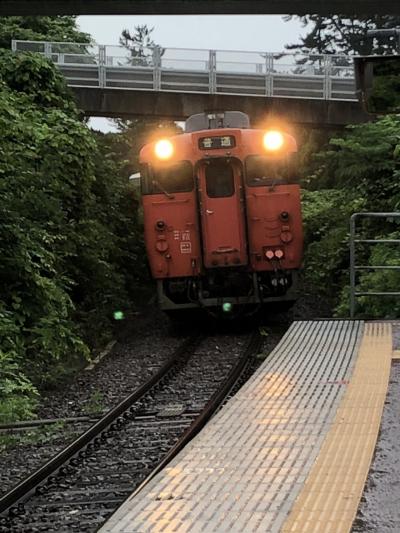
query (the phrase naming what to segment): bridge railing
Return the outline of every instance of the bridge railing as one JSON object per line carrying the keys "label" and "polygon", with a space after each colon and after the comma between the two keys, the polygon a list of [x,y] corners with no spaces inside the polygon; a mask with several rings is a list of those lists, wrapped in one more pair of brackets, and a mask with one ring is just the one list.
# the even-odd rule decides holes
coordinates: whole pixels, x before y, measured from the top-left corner
{"label": "bridge railing", "polygon": [[246,51],[137,47],[132,50],[119,46],[111,46],[76,43],[63,43],[14,40],[11,48],[17,52],[22,51],[37,52],[51,59],[63,72],[69,85],[82,87],[121,88],[125,89],[211,93],[341,100],[356,100],[352,57],[333,55],[304,55],[289,53],[251,52]]}

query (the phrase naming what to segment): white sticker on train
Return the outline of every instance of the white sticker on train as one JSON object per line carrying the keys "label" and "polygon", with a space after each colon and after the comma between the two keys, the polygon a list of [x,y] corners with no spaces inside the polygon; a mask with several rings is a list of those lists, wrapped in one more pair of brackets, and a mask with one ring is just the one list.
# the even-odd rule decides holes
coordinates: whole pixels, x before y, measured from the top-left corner
{"label": "white sticker on train", "polygon": [[191,242],[181,242],[180,244],[180,248],[181,254],[190,254],[192,251],[192,246]]}

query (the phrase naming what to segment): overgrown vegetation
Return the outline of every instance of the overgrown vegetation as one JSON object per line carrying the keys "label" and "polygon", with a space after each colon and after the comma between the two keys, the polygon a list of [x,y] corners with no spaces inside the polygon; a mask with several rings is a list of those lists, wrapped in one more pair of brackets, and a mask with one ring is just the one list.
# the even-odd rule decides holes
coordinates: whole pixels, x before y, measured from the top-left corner
{"label": "overgrown vegetation", "polygon": [[[366,124],[347,127],[345,131],[337,132],[326,130],[302,130],[298,136],[300,151],[299,170],[304,190],[303,203],[306,242],[305,263],[305,283],[315,295],[329,301],[334,312],[340,316],[348,316],[349,284],[349,220],[352,213],[358,211],[399,211],[400,199],[399,177],[400,161],[400,116],[391,116]],[[349,57],[355,54],[385,54],[396,53],[398,43],[394,32],[373,38],[367,32],[372,29],[392,29],[400,26],[400,18],[393,16],[344,16],[339,14],[331,16],[313,15],[298,17],[303,23],[306,32],[299,42],[287,45],[287,49],[299,54],[298,59],[299,64],[317,62],[316,54],[344,54]],[[400,309],[396,298],[363,297],[359,301],[358,312],[366,316],[385,317],[398,317]],[[359,275],[358,280],[360,289],[398,291],[400,277],[396,271],[369,271]],[[400,264],[397,249],[392,245],[374,245],[358,248],[358,259],[365,265]],[[369,238],[397,235],[396,220],[390,224],[365,222],[361,229],[361,234]],[[398,96],[398,79],[389,78],[390,84],[383,87],[379,95],[388,110],[396,107]],[[349,59],[335,60],[336,65],[349,64]]]}
{"label": "overgrown vegetation", "polygon": [[97,138],[83,123],[62,77],[46,59],[32,54],[13,54],[7,51],[0,51],[0,127],[3,135],[0,150],[0,214],[2,225],[0,240],[0,410],[3,420],[32,416],[37,388],[49,383],[76,358],[88,358],[90,348],[105,341],[111,333],[113,309],[130,309],[134,288],[143,280],[141,231],[136,216],[137,204],[123,171],[124,161],[120,162],[103,137]]}
{"label": "overgrown vegetation", "polygon": [[69,42],[90,43],[91,37],[89,34],[79,31],[76,26],[76,17],[68,16],[57,17],[37,16],[12,16],[8,17],[0,17],[0,48],[11,49],[11,40],[40,41]]}
{"label": "overgrown vegetation", "polygon": [[[306,189],[303,196],[303,207],[306,235],[306,255],[305,260],[306,278],[312,285],[315,291],[329,298],[339,315],[348,317],[349,281],[349,220],[352,213],[359,211],[399,211],[400,200],[400,116],[388,116],[375,122],[354,126],[349,126],[343,136],[336,136],[332,138],[326,148],[314,157],[308,168],[310,172],[304,182]],[[360,275],[359,282],[361,288],[398,291],[400,276],[396,271],[371,271]],[[369,316],[398,316],[400,308],[394,299],[366,297],[360,299],[359,313]],[[364,264],[400,264],[398,251],[388,245],[375,245],[360,250],[358,255]],[[369,238],[386,238],[396,227],[381,223],[367,223],[361,229],[361,234]]]}
{"label": "overgrown vegetation", "polygon": [[381,54],[390,53],[396,53],[398,38],[394,35],[381,35],[377,40],[368,35],[368,30],[381,29],[392,29],[400,26],[400,17],[391,15],[355,16],[348,16],[337,14],[328,16],[313,14],[312,15],[298,16],[289,15],[284,17],[285,20],[290,20],[294,17],[300,20],[306,30],[306,34],[300,38],[300,42],[285,46],[287,49],[306,54],[322,54],[367,55],[373,53]]}
{"label": "overgrown vegetation", "polygon": [[[105,342],[111,335],[113,310],[128,310],[134,304],[135,294],[146,278],[141,226],[137,216],[138,199],[127,178],[138,168],[138,149],[153,135],[177,133],[178,128],[171,122],[118,120],[119,134],[96,134],[89,130],[80,115],[61,75],[47,59],[31,54],[13,54],[8,50],[0,50],[0,128],[2,139],[0,146],[0,417],[2,422],[33,417],[40,388],[53,382],[77,361],[87,359],[92,348]],[[318,131],[305,133],[300,163],[304,189],[303,206],[306,237],[306,279],[315,292],[331,301],[338,314],[347,315],[348,253],[348,220],[353,211],[397,210],[400,204],[400,118],[395,116],[353,127],[329,140],[331,134]],[[90,36],[78,32],[73,17],[9,17],[0,21],[0,48],[9,48],[11,38],[42,40],[90,42]],[[122,42],[131,52],[133,60],[148,61],[144,47],[153,43],[149,28],[137,27],[134,33],[124,32]],[[360,286],[396,291],[400,280],[396,272],[367,272],[360,277]],[[394,301],[363,298],[360,302],[362,312],[374,316],[399,316],[400,306]],[[372,250],[361,252],[363,260],[376,264],[399,264],[400,252],[377,244]],[[396,227],[390,229],[393,240],[399,238],[400,230]],[[99,408],[100,398],[94,397],[89,409]],[[386,235],[387,227],[378,226],[378,234]]]}
{"label": "overgrown vegetation", "polygon": [[[83,120],[61,75],[51,62],[39,55],[27,53],[12,54],[10,48],[12,39],[66,41],[90,43],[91,38],[77,29],[74,17],[8,17],[0,20],[0,126],[3,135],[0,150],[0,216],[2,223],[0,238],[0,419],[4,421],[33,417],[40,388],[56,383],[90,356],[91,350],[104,344],[112,333],[114,311],[130,311],[148,279],[143,243],[137,189],[128,181],[129,175],[138,170],[138,152],[152,131],[177,131],[173,124],[161,122],[119,121],[119,133],[102,134],[91,131]],[[151,30],[139,26],[134,33],[124,35],[131,51],[148,43]]]}

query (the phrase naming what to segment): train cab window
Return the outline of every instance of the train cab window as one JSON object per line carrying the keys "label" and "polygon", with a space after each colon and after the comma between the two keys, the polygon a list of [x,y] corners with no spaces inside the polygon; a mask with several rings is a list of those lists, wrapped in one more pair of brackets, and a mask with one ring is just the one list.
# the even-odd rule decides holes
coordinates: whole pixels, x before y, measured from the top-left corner
{"label": "train cab window", "polygon": [[188,161],[181,161],[177,163],[163,167],[155,168],[145,164],[142,169],[142,194],[171,194],[183,192],[191,192],[194,186],[193,171],[192,164]]}
{"label": "train cab window", "polygon": [[255,156],[250,156],[246,158],[245,168],[246,170],[246,184],[253,187],[266,185],[270,185],[288,183],[292,183],[295,181],[294,177],[293,158],[290,156],[279,157]]}
{"label": "train cab window", "polygon": [[234,175],[232,166],[225,161],[219,160],[213,160],[205,168],[206,189],[208,197],[212,198],[231,197],[234,193]]}

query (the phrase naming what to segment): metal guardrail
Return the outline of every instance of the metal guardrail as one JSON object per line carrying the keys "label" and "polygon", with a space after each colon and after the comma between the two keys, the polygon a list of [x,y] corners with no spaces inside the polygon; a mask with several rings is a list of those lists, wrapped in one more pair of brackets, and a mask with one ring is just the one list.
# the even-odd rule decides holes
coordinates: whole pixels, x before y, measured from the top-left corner
{"label": "metal guardrail", "polygon": [[400,218],[400,212],[382,213],[364,212],[366,213],[354,213],[350,219],[350,316],[354,319],[356,303],[356,298],[360,296],[400,296],[400,292],[394,291],[356,291],[356,272],[364,270],[395,270],[400,271],[400,266],[392,265],[356,265],[356,244],[360,243],[369,244],[385,243],[390,244],[400,244],[400,239],[356,239],[356,224],[357,218],[387,219],[394,218]]}
{"label": "metal guardrail", "polygon": [[12,51],[37,52],[49,58],[58,66],[65,76],[69,85],[75,87],[87,87],[215,94],[225,94],[352,101],[356,101],[353,62],[352,57],[340,55],[306,55],[282,53],[167,48],[153,47],[137,47],[131,50],[121,46],[111,46],[76,43],[64,43],[12,40]]}

